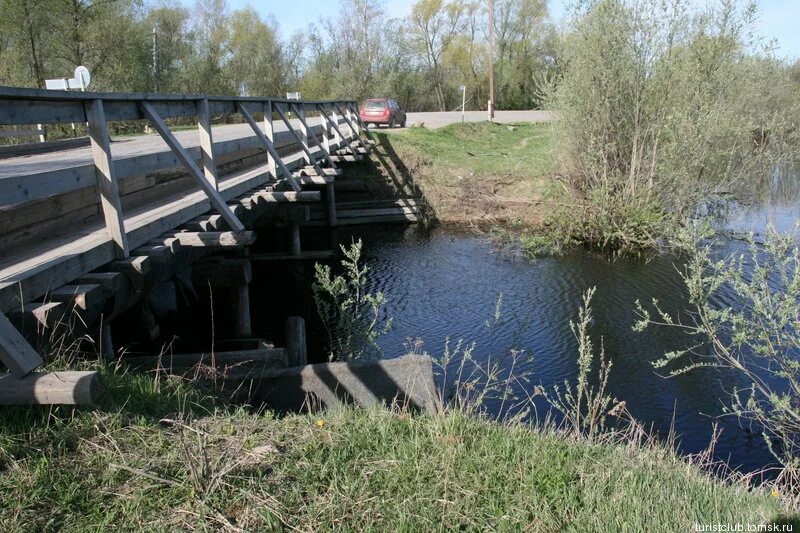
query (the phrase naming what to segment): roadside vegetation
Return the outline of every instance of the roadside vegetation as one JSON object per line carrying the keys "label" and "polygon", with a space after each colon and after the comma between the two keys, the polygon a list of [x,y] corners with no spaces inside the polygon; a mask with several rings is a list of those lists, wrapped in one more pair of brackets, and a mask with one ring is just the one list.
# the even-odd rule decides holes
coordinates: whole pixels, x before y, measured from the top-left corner
{"label": "roadside vegetation", "polygon": [[[441,128],[412,127],[402,132],[382,133],[378,130],[378,150],[385,154],[387,146],[392,150],[433,210],[437,221],[446,225],[478,227],[513,226],[519,228],[538,226],[546,218],[549,199],[559,194],[551,175],[553,167],[551,137],[551,126],[545,123],[497,124],[482,122],[449,125]],[[391,157],[386,157],[388,164],[392,164]]]}
{"label": "roadside vegetation", "polygon": [[[442,413],[421,414],[385,409],[350,409],[278,418],[269,412],[227,405],[216,396],[204,395],[182,378],[128,373],[119,368],[99,367],[109,391],[99,409],[41,408],[0,408],[0,520],[6,532],[194,529],[220,531],[445,530],[496,531],[544,530],[597,531],[688,530],[696,524],[717,523],[769,524],[788,521],[780,495],[765,488],[748,489],[740,477],[719,480],[702,471],[703,456],[688,461],[642,433],[583,432],[585,418],[578,427],[548,425],[536,428],[515,418],[495,422],[455,401]],[[592,399],[578,387],[571,398]]]}

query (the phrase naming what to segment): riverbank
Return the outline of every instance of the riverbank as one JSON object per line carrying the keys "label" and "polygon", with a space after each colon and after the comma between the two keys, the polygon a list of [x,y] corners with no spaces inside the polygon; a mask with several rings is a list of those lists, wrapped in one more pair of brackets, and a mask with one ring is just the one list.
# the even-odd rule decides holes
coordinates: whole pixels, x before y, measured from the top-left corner
{"label": "riverbank", "polygon": [[406,174],[423,193],[438,222],[446,225],[471,226],[513,226],[521,229],[540,226],[552,210],[552,203],[557,202],[563,190],[552,177],[554,166],[552,154],[551,125],[547,123],[500,124],[482,122],[478,123],[453,124],[440,128],[411,127],[401,132],[383,133],[377,132],[379,150],[385,155],[389,164],[402,165],[401,173]]}
{"label": "riverbank", "polygon": [[364,409],[280,418],[224,405],[203,396],[180,381],[103,371],[110,395],[98,411],[4,408],[0,417],[0,519],[5,531],[58,530],[173,530],[185,528],[226,531],[419,530],[449,529],[529,531],[687,531],[697,524],[722,523],[768,524],[780,517],[779,498],[716,480],[662,448],[589,443],[575,438],[519,425],[503,425],[453,412],[441,415],[421,415]]}

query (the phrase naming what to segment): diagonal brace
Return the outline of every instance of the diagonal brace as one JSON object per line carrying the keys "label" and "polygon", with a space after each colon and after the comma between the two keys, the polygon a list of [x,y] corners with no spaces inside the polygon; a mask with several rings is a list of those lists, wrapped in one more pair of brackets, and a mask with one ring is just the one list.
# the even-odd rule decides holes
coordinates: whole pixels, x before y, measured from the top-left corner
{"label": "diagonal brace", "polygon": [[294,178],[292,173],[285,164],[272,143],[258,126],[249,111],[238,101],[236,105],[238,111],[249,125],[257,137],[265,147],[274,160],[278,165],[286,177],[288,183],[295,192],[299,192],[303,189]]}
{"label": "diagonal brace", "polygon": [[234,214],[223,198],[198,167],[191,156],[178,141],[168,127],[149,102],[143,100],[139,105],[144,115],[152,124],[166,143],[206,194],[214,208],[219,211],[226,223],[236,232],[244,231],[245,227],[242,223]]}
{"label": "diagonal brace", "polygon": [[300,137],[294,129],[292,125],[278,105],[275,105],[275,110],[286,126],[288,130],[302,148],[318,175],[323,175],[323,171],[314,157],[303,143]]}
{"label": "diagonal brace", "polygon": [[303,116],[296,107],[294,103],[290,104],[291,108],[295,113],[299,120],[310,136],[315,144],[319,147],[322,152],[324,157],[329,164],[332,168],[336,168],[336,166],[327,150],[323,147],[316,135],[314,135]]}

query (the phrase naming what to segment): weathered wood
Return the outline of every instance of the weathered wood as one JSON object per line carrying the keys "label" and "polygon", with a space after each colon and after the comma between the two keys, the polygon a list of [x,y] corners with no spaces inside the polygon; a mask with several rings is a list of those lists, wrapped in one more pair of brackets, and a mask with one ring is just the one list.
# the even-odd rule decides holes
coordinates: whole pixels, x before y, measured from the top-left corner
{"label": "weathered wood", "polygon": [[256,234],[252,231],[245,231],[241,232],[176,232],[169,235],[180,241],[181,246],[192,247],[219,248],[248,246],[254,243],[256,239]]}
{"label": "weathered wood", "polygon": [[44,133],[44,129],[30,129],[28,130],[22,130],[4,131],[0,130],[0,138],[28,137],[38,137]]}
{"label": "weathered wood", "polygon": [[120,361],[134,368],[190,368],[197,365],[214,366],[219,367],[249,365],[270,365],[276,362],[283,362],[286,358],[286,351],[282,348],[276,348],[266,349],[260,349],[212,353],[168,354],[157,356],[147,356],[123,357]]}
{"label": "weathered wood", "polygon": [[153,246],[142,246],[133,250],[134,254],[148,257],[151,262],[162,263],[168,262],[171,258],[173,254],[171,249],[169,247],[162,245],[155,245]]}
{"label": "weathered wood", "polygon": [[38,324],[38,327],[49,329],[60,323],[66,312],[66,306],[60,302],[40,302],[27,304],[22,308],[13,310],[9,312],[8,316],[11,321],[24,324],[32,321]]}
{"label": "weathered wood", "polygon": [[6,316],[0,313],[0,360],[11,372],[14,376],[19,377],[24,376],[39,366],[43,363],[42,359],[11,323]]}
{"label": "weathered wood", "polygon": [[325,185],[326,212],[328,224],[331,227],[337,227],[337,215],[334,185],[332,182]]}
{"label": "weathered wood", "polygon": [[57,302],[62,302],[69,305],[74,305],[74,307],[85,311],[96,307],[102,304],[104,300],[104,292],[102,286],[95,284],[84,284],[82,285],[66,285],[52,291],[48,296],[50,300]]}
{"label": "weathered wood", "polygon": [[204,174],[209,183],[218,191],[219,189],[217,168],[214,155],[214,147],[211,126],[211,115],[207,98],[197,102],[197,113],[199,134],[203,168]]}
{"label": "weathered wood", "polygon": [[295,192],[301,191],[300,185],[296,183],[292,177],[292,172],[285,164],[280,156],[277,152],[272,142],[258,127],[249,111],[242,105],[237,103],[237,108],[242,116],[249,125],[257,137],[262,143],[275,162],[280,166],[285,178]]}
{"label": "weathered wood", "polygon": [[192,264],[192,276],[195,281],[204,284],[210,283],[214,287],[231,287],[239,285],[246,285],[250,283],[252,279],[252,267],[249,259],[224,259],[222,260],[206,260]]}
{"label": "weathered wood", "polygon": [[315,157],[311,153],[307,145],[304,145],[301,138],[295,130],[286,116],[281,109],[279,105],[275,105],[275,111],[286,126],[290,134],[294,136],[297,141],[301,146],[305,155],[306,162],[314,167],[318,174],[322,174],[321,169],[317,162]]}
{"label": "weathered wood", "polygon": [[[292,110],[293,108],[301,124],[301,128],[303,145],[307,153],[310,154],[308,143],[310,129],[305,119],[304,112],[300,111],[294,104],[291,104]],[[323,156],[328,162],[331,167],[335,168],[336,166],[334,162],[330,159],[330,149],[322,145],[315,135],[311,132],[311,137],[314,143],[322,152]],[[322,170],[317,164],[314,168],[319,168]]]}
{"label": "weathered wood", "polygon": [[131,275],[145,275],[150,271],[151,267],[150,258],[146,256],[135,256],[123,260],[115,261],[104,267],[109,270],[118,271],[130,276]]}
{"label": "weathered wood", "polygon": [[97,404],[103,390],[98,372],[90,371],[67,371],[63,372],[30,373],[20,378],[9,375],[0,375],[0,405],[70,405],[93,406]]}
{"label": "weathered wood", "polygon": [[295,222],[289,224],[290,242],[291,242],[290,251],[292,255],[298,257],[302,255],[301,241],[300,226]]}
{"label": "weathered wood", "polygon": [[283,192],[277,191],[263,191],[255,193],[255,195],[259,202],[272,203],[284,203],[307,202],[316,202],[320,201],[321,197],[320,191]]}
{"label": "weathered wood", "polygon": [[347,155],[331,155],[331,159],[338,163],[353,162],[363,161],[363,155]]}
{"label": "weathered wood", "polygon": [[115,256],[121,259],[129,256],[129,248],[120,198],[119,189],[110,147],[110,141],[102,100],[95,100],[85,109],[88,122],[88,130],[91,142],[98,188],[102,210],[108,232],[115,245]]}
{"label": "weathered wood", "polygon": [[244,226],[230,210],[224,200],[214,186],[212,186],[196,165],[191,157],[177,140],[167,126],[147,101],[139,103],[144,113],[167,144],[186,168],[208,197],[213,207],[219,212],[234,231],[244,231]]}
{"label": "weathered wood", "polygon": [[252,333],[251,324],[249,286],[247,283],[238,283],[232,288],[234,299],[234,318],[233,333],[235,338],[245,338],[250,337]]}
{"label": "weathered wood", "polygon": [[126,277],[121,272],[94,272],[82,276],[74,282],[79,285],[88,285],[95,284],[101,286],[103,294],[106,299],[110,298],[125,290]]}
{"label": "weathered wood", "polygon": [[285,331],[288,362],[288,367],[294,367],[307,364],[306,330],[304,318],[297,316],[291,316],[286,318],[285,323]]}
{"label": "weathered wood", "polygon": [[300,256],[283,253],[258,253],[250,254],[247,258],[251,261],[281,261],[304,260],[325,260],[334,257],[335,253],[333,250],[314,250],[302,252]]}

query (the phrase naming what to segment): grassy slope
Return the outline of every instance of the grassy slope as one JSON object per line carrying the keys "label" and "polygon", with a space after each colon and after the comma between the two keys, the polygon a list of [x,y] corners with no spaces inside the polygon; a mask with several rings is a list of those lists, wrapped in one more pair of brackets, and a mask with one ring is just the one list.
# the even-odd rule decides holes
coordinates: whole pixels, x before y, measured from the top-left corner
{"label": "grassy slope", "polygon": [[520,531],[688,531],[695,522],[763,522],[779,516],[777,500],[711,480],[692,467],[663,451],[588,444],[518,426],[508,427],[452,413],[440,416],[411,416],[378,410],[356,410],[317,416],[290,416],[282,419],[218,407],[190,392],[185,385],[162,381],[159,392],[150,377],[106,375],[112,393],[103,411],[0,409],[0,521],[5,532],[44,530],[233,530],[234,526],[252,532],[290,527],[308,531],[338,529],[362,531],[466,529]]}
{"label": "grassy slope", "polygon": [[549,176],[553,168],[550,125],[525,123],[506,125],[484,122],[480,123],[453,124],[439,129],[410,128],[401,132],[378,133],[380,144],[389,144],[410,170],[411,176],[424,192],[440,221],[447,223],[497,223],[532,225],[538,224],[546,213],[542,201],[552,193]]}

